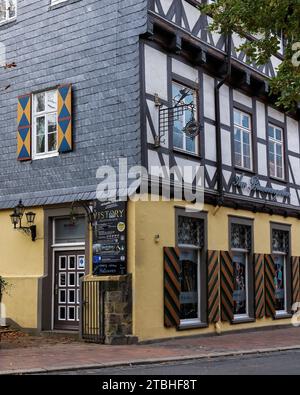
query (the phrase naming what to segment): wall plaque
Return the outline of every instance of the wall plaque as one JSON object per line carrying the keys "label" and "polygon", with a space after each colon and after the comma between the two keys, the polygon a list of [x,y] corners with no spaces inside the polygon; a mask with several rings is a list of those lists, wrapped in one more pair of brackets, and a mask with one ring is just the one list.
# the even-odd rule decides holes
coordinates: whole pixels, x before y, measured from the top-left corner
{"label": "wall plaque", "polygon": [[126,235],[127,231],[126,210],[126,202],[97,202],[96,211],[96,223],[93,230],[93,274],[98,276],[109,275],[124,275],[127,271],[127,239]]}

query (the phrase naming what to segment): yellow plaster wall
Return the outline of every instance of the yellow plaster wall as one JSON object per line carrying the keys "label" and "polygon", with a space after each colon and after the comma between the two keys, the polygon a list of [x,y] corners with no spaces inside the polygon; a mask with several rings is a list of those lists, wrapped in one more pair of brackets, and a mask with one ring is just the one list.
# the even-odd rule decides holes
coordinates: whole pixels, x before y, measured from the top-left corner
{"label": "yellow plaster wall", "polygon": [[[8,289],[8,293],[4,295],[3,302],[5,304],[7,317],[18,325],[24,328],[34,329],[37,328],[38,305],[38,279],[44,275],[44,219],[43,210],[38,208],[31,209],[36,213],[35,223],[37,226],[37,239],[34,243],[29,236],[18,230],[14,230],[9,217],[12,211],[0,211],[0,275],[5,278],[10,285]],[[24,218],[24,227],[27,221]],[[30,207],[25,211],[31,211]]]}
{"label": "yellow plaster wall", "polygon": [[[134,291],[134,334],[142,340],[191,335],[208,333],[216,330],[214,326],[204,329],[181,331],[173,329],[165,329],[163,321],[163,246],[175,246],[175,207],[184,206],[185,203],[172,202],[145,202],[129,203],[135,206],[135,215],[131,219],[134,223],[135,229],[129,229],[130,233],[135,232],[135,262],[133,287]],[[205,205],[204,210],[208,212],[208,250],[229,250],[228,229],[228,216],[231,215],[254,219],[254,241],[256,253],[270,253],[270,222],[275,222],[292,225],[292,255],[300,256],[300,221],[294,219],[244,211],[221,208],[216,212],[215,207]],[[278,320],[262,319],[253,324],[229,325],[224,323],[217,330],[225,331],[270,325],[290,324],[290,320]],[[160,236],[159,243],[155,242],[155,234]]]}

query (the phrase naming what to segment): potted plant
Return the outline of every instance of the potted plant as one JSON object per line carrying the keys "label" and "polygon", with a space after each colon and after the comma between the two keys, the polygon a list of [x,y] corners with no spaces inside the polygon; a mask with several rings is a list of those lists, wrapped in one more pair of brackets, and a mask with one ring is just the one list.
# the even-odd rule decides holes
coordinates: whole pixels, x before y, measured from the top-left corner
{"label": "potted plant", "polygon": [[6,292],[8,285],[7,281],[1,276],[0,277],[0,303],[2,302],[2,298],[4,293]]}
{"label": "potted plant", "polygon": [[7,291],[8,283],[1,275],[0,277],[0,328],[6,326],[6,318],[4,317],[2,317],[2,305],[1,305],[3,294]]}

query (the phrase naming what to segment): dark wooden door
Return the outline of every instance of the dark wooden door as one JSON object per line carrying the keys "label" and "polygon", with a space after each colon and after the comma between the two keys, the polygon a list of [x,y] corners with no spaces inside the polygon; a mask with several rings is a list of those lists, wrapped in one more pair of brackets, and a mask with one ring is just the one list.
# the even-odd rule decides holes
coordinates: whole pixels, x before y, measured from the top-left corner
{"label": "dark wooden door", "polygon": [[56,252],[55,255],[54,294],[54,329],[59,330],[73,330],[75,331],[79,329],[80,299],[80,278],[85,275],[86,269],[85,255],[83,251],[63,251],[61,252]]}

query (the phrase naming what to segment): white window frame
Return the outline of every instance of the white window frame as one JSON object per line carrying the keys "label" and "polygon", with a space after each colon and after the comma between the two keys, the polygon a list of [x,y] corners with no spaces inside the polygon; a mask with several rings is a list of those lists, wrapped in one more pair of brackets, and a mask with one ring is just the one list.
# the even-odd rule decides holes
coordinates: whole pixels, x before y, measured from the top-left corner
{"label": "white window frame", "polygon": [[197,283],[198,301],[197,299],[198,307],[198,316],[197,318],[189,319],[181,319],[180,322],[180,327],[195,325],[197,325],[201,324],[201,287],[200,268],[201,260],[200,255],[201,249],[198,247],[193,245],[183,244],[179,244],[178,247],[181,250],[197,250]]}
{"label": "white window frame", "polygon": [[[252,139],[253,137],[252,116],[249,114],[237,108],[233,108],[234,113],[238,112],[242,115],[248,116],[249,120],[250,129],[245,128],[243,125],[236,124],[234,120],[234,133],[233,137],[234,141],[234,166],[243,169],[247,171],[253,171],[253,143]],[[240,129],[242,131],[241,138],[241,153],[242,165],[238,165],[236,162],[235,138],[235,133],[236,129]],[[244,132],[248,134],[249,135],[250,149],[250,168],[245,166],[244,155]]]}
{"label": "white window frame", "polygon": [[235,252],[237,254],[241,254],[245,255],[246,260],[245,261],[245,269],[246,279],[245,277],[246,283],[246,313],[244,314],[234,314],[234,321],[244,320],[250,318],[249,311],[249,251],[245,249],[232,248],[232,252],[234,256]]}
{"label": "white window frame", "polygon": [[15,15],[13,17],[9,17],[9,12],[8,1],[10,0],[5,0],[6,2],[6,18],[4,20],[0,20],[0,25],[3,24],[7,23],[8,22],[13,21],[17,19],[17,0],[15,0]]}
{"label": "white window frame", "polygon": [[275,311],[276,317],[285,316],[288,314],[287,307],[287,254],[283,252],[277,251],[275,251],[271,254],[274,256],[283,256],[284,258],[284,310],[277,310]]}
{"label": "white window frame", "polygon": [[[174,146],[174,142],[173,145],[174,150],[180,151],[193,155],[199,155],[199,135],[194,138],[195,144],[195,151],[191,151],[186,148],[187,146],[187,138],[186,134],[182,131],[183,139],[183,146],[182,148]],[[174,80],[172,80],[172,91],[173,91],[173,86],[176,85],[181,87],[182,88],[186,88],[193,92],[194,99],[195,115],[195,119],[198,120],[198,109],[197,96],[198,98],[197,92],[194,88],[190,88],[190,87],[184,84]],[[173,92],[172,94],[172,105],[174,105],[174,103]],[[174,124],[172,127],[172,133],[174,136]],[[187,122],[185,119],[184,123],[186,124]]]}
{"label": "white window frame", "polygon": [[[269,169],[270,175],[273,179],[274,178],[281,180],[285,180],[285,161],[284,154],[285,156],[284,145],[284,129],[271,123],[268,123],[268,153],[270,158],[270,143],[274,144],[275,165],[275,173],[277,174],[273,175],[271,173],[271,163],[269,158]],[[276,163],[278,146],[282,146],[281,147],[282,156],[281,154],[282,159],[281,163],[282,167],[282,177],[278,177],[277,167]],[[275,130],[280,130],[282,139],[277,141],[276,137],[270,137],[269,132],[269,128],[273,128]]]}
{"label": "white window frame", "polygon": [[[55,111],[48,110],[46,106],[47,101],[45,97],[45,110],[41,112],[35,112],[36,107],[37,95],[43,93],[47,96],[51,92],[55,92],[57,96],[57,89],[53,89],[45,91],[36,93],[32,95],[32,127],[33,125],[32,132],[33,130],[32,136],[32,140],[33,154],[32,156],[33,160],[43,159],[51,157],[59,156],[58,145],[55,151],[48,151],[48,132],[47,128],[49,115],[52,115],[56,113],[57,119],[57,130],[58,128],[58,107]],[[37,118],[42,117],[43,115],[45,118],[45,152],[41,153],[37,153]],[[58,129],[57,131],[57,145],[58,143]]]}

